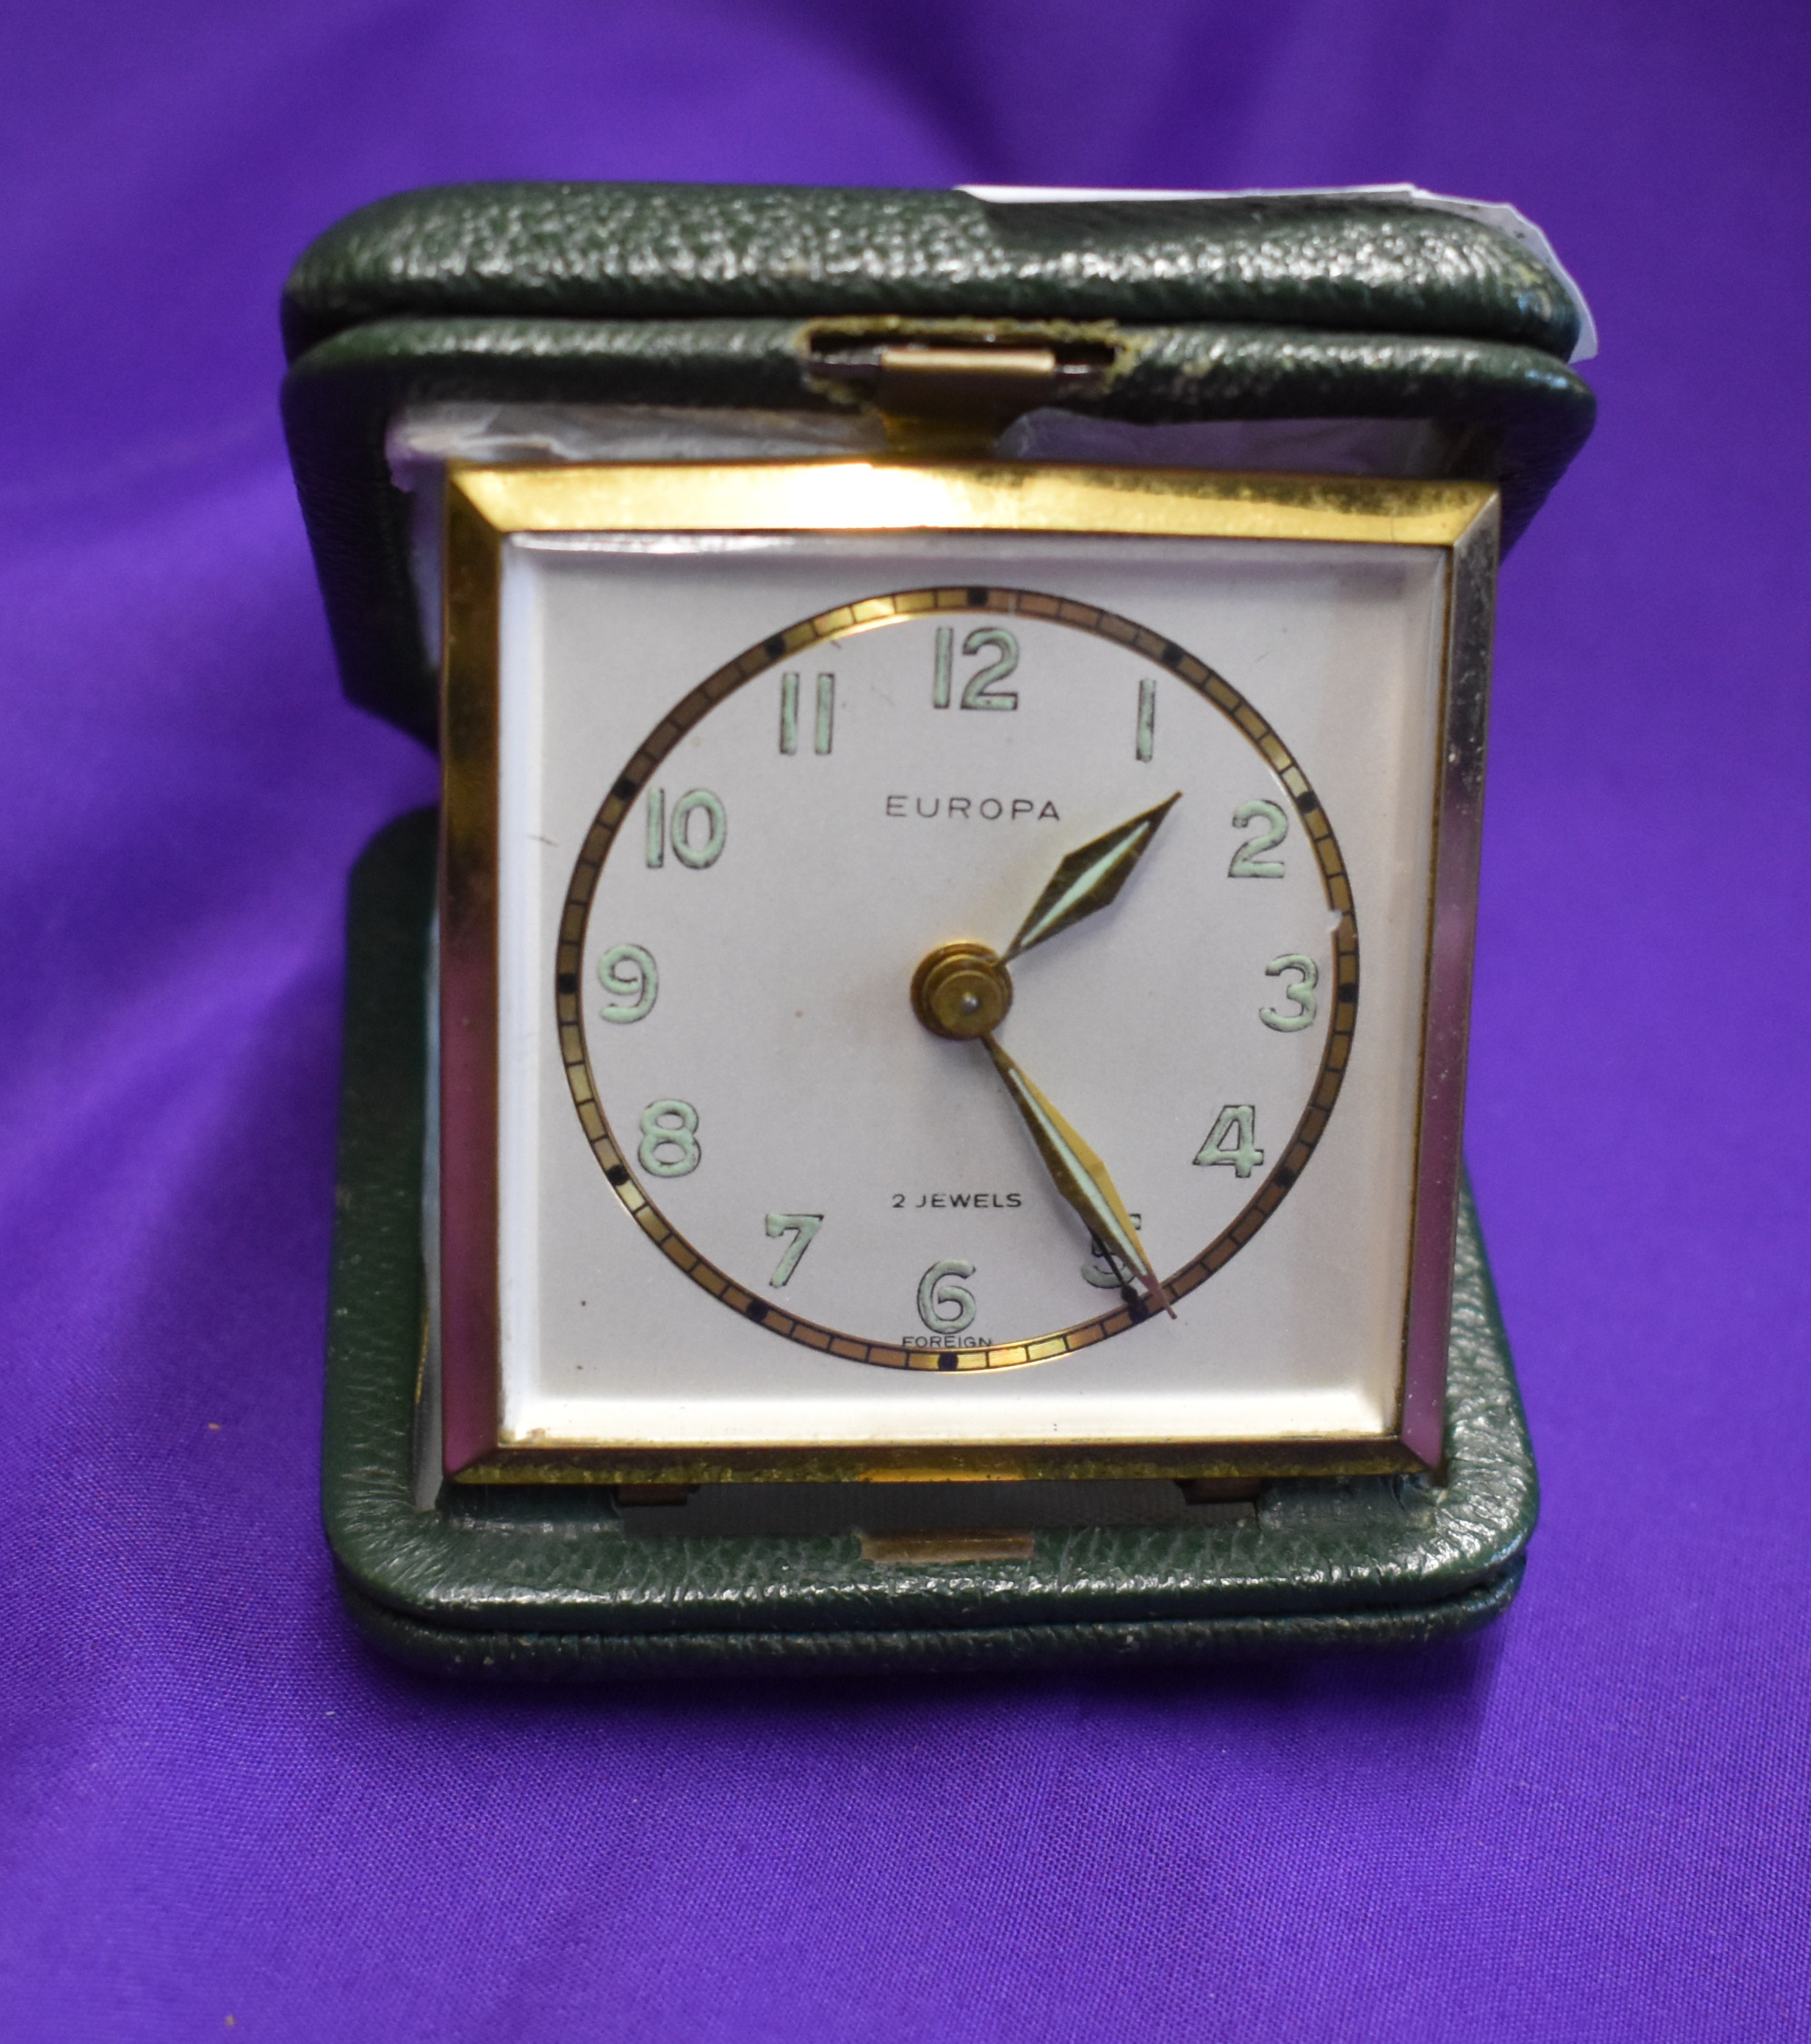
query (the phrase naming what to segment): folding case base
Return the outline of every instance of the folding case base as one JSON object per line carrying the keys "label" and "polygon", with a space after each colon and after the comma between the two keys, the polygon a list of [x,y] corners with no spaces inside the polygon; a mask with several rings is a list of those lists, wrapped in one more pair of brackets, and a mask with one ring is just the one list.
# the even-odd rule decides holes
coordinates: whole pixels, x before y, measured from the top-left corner
{"label": "folding case base", "polygon": [[875,1558],[855,1530],[782,1533],[634,1532],[600,1485],[419,1485],[426,1278],[422,1252],[429,1063],[428,972],[435,876],[435,818],[432,811],[406,816],[378,835],[353,874],[324,1466],[324,1511],[347,1611],[376,1645],[417,1669],[486,1679],[612,1679],[659,1676],[946,1671],[1186,1663],[1299,1650],[1418,1643],[1476,1630],[1514,1599],[1537,1511],[1536,1471],[1470,1198],[1463,1202],[1456,1253],[1445,1466],[1438,1476],[1280,1480],[1266,1485],[1252,1505],[1160,1523],[1045,1526],[1022,1542],[1028,1554],[950,1561]]}

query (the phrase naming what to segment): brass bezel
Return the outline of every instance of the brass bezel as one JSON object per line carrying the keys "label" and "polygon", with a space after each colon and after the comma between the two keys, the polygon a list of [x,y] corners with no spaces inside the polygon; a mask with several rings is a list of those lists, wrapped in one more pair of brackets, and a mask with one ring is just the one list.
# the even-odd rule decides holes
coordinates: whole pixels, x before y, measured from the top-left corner
{"label": "brass bezel", "polygon": [[[1122,1477],[1212,1477],[1417,1470],[1438,1462],[1441,1447],[1497,534],[1497,494],[1483,484],[976,463],[834,461],[454,469],[449,471],[443,559],[441,1105],[443,1173],[440,1325],[446,1469],[464,1481],[905,1481]],[[1437,793],[1416,1173],[1401,1406],[1394,1431],[1379,1435],[1257,1442],[1066,1443],[1058,1448],[979,1443],[834,1449],[800,1445],[750,1449],[501,1445],[498,1439],[496,1126],[497,687],[501,542],[513,532],[901,531],[916,529],[1128,534],[1433,547],[1449,554],[1442,771]]]}

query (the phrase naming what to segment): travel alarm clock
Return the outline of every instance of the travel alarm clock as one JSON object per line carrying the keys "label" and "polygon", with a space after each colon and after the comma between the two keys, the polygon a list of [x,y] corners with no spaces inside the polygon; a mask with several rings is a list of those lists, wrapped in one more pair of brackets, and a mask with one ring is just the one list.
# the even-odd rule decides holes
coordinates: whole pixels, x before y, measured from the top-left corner
{"label": "travel alarm clock", "polygon": [[[1482,1622],[1513,1595],[1534,1504],[1532,1463],[1461,1181],[1460,1147],[1495,573],[1500,543],[1589,428],[1589,394],[1563,361],[1579,316],[1564,279],[1497,225],[1410,194],[1189,201],[478,186],[387,202],[317,244],[291,282],[290,433],[349,684],[438,737],[441,809],[380,840],[355,889],[327,1506],[348,1607],[382,1643],[424,1666],[492,1674],[1049,1662],[1428,1636]],[[838,267],[854,223],[886,259]],[[1440,335],[1394,337],[1409,296]],[[680,261],[678,232],[742,266]]]}

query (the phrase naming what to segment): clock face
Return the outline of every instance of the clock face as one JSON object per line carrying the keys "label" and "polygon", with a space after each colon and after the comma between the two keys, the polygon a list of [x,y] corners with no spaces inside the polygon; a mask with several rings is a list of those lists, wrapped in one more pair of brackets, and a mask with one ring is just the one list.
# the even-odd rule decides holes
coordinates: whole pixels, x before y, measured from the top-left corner
{"label": "clock face", "polygon": [[[493,836],[479,870],[494,875],[494,1092],[446,1093],[449,1273],[495,1255],[494,1347],[454,1345],[505,1454],[753,1451],[861,1470],[873,1447],[1071,1457],[1071,1444],[1387,1440],[1401,1408],[1412,1285],[1445,694],[1446,561],[1433,547],[1028,532],[514,532],[497,549]],[[450,1047],[485,1010],[455,992],[443,1028]],[[495,1218],[468,1221],[489,1144]]]}
{"label": "clock face", "polygon": [[600,1170],[645,1242],[734,1316],[846,1365],[965,1371],[1044,1363],[1130,1334],[1224,1270],[1291,1196],[1336,1114],[1358,1018],[1359,912],[1333,817],[1289,739],[1195,649],[1133,618],[1051,589],[967,582],[881,590],[773,628],[678,696],[630,759],[613,763],[570,874],[553,988],[573,1105]]}

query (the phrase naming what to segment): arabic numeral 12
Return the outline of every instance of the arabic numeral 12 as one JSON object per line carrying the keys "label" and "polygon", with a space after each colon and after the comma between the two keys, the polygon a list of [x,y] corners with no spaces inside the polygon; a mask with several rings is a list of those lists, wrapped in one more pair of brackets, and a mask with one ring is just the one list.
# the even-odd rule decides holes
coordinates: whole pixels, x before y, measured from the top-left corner
{"label": "arabic numeral 12", "polygon": [[1223,1105],[1203,1144],[1192,1161],[1195,1166],[1226,1166],[1233,1168],[1237,1178],[1246,1179],[1264,1162],[1264,1152],[1255,1146],[1255,1107],[1249,1104]]}
{"label": "arabic numeral 12", "polygon": [[[997,657],[973,673],[962,688],[958,705],[964,710],[991,712],[1014,711],[1019,706],[1018,692],[997,686],[1016,671],[1021,655],[1015,634],[1001,627],[983,626],[969,632],[961,644],[962,654],[971,657],[992,651]],[[953,696],[954,636],[953,627],[939,626],[934,633],[931,705],[936,709],[948,709]]]}

